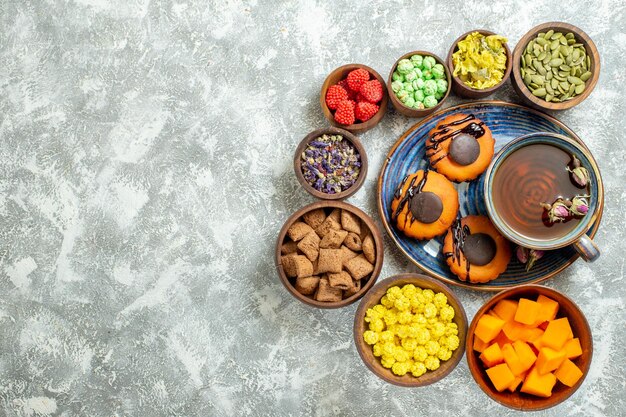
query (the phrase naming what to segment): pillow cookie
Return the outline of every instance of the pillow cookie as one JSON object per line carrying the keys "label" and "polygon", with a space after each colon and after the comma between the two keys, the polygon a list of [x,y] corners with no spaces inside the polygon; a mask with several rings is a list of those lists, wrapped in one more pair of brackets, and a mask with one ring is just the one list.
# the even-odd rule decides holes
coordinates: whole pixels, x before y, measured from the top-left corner
{"label": "pillow cookie", "polygon": [[486,216],[471,215],[457,220],[449,230],[444,240],[443,253],[445,259],[452,272],[461,280],[473,283],[485,283],[495,279],[506,270],[511,257],[511,250],[509,242],[501,235]]}
{"label": "pillow cookie", "polygon": [[481,121],[474,116],[460,113],[448,116],[438,123],[429,133],[426,143],[426,156],[429,160],[431,167],[452,181],[461,182],[474,179],[484,172],[489,165],[494,153],[494,141],[490,129]]}
{"label": "pillow cookie", "polygon": [[459,207],[457,192],[452,183],[442,175],[434,171],[422,170],[405,177],[395,192],[391,206],[392,212],[391,218],[395,223],[397,228],[409,237],[419,239],[429,239],[442,234],[450,227],[456,218]]}

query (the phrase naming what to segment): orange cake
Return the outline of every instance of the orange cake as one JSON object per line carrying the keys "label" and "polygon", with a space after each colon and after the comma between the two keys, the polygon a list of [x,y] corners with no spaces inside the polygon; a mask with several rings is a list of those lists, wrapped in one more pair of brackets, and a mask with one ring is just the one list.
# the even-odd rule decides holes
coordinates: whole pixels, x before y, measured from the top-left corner
{"label": "orange cake", "polygon": [[490,163],[494,153],[494,141],[490,129],[481,121],[472,115],[462,114],[454,114],[443,119],[430,131],[426,144],[426,156],[429,160],[431,167],[452,181],[460,182],[474,179],[484,172]]}
{"label": "orange cake", "polygon": [[396,191],[391,205],[392,213],[392,219],[396,225],[406,236],[419,239],[429,239],[442,234],[450,227],[456,218],[459,206],[457,192],[452,183],[438,172],[421,170],[405,177]]}
{"label": "orange cake", "polygon": [[489,219],[485,216],[479,216],[471,215],[457,220],[449,230],[444,240],[443,251],[444,257],[452,272],[463,281],[469,281],[473,283],[486,283],[496,278],[506,269],[511,257],[511,250],[509,242],[497,231]]}

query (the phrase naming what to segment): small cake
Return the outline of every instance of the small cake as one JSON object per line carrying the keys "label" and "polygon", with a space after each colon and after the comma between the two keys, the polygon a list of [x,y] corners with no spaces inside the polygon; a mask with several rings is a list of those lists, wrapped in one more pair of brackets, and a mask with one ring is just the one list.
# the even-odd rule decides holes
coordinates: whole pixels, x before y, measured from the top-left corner
{"label": "small cake", "polygon": [[426,156],[429,160],[431,167],[452,181],[460,182],[474,179],[484,172],[489,165],[494,153],[494,140],[490,130],[484,123],[472,115],[462,114],[455,114],[442,119],[429,133],[426,143]]}
{"label": "small cake", "polygon": [[395,192],[391,206],[392,212],[392,220],[395,221],[396,227],[409,237],[419,239],[429,239],[442,234],[450,227],[456,218],[459,207],[457,192],[452,183],[438,172],[421,170],[405,177]]}
{"label": "small cake", "polygon": [[506,270],[511,257],[511,250],[509,242],[501,235],[486,216],[471,215],[456,220],[444,239],[443,252],[444,257],[451,270],[460,280],[475,283],[485,283],[495,279]]}

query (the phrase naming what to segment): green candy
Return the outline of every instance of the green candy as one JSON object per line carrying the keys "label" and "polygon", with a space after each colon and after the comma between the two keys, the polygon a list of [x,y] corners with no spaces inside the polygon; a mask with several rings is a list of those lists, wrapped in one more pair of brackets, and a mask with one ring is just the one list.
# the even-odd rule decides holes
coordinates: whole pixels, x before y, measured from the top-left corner
{"label": "green candy", "polygon": [[403,90],[404,90],[410,93],[414,92],[414,87],[413,89],[412,83],[407,81],[403,83]]}
{"label": "green candy", "polygon": [[433,78],[433,74],[431,70],[424,70],[423,73],[423,79],[428,80],[432,79]]}
{"label": "green candy", "polygon": [[392,75],[392,80],[395,81],[404,81],[404,76],[396,71],[394,71]]}
{"label": "green candy", "polygon": [[426,109],[427,108],[431,108],[437,105],[438,102],[434,95],[429,95],[425,97],[423,103]]}
{"label": "green candy", "polygon": [[400,60],[397,66],[397,71],[401,74],[405,74],[411,71],[414,67],[411,61],[407,59],[404,59]]}
{"label": "green candy", "polygon": [[414,55],[410,57],[410,59],[413,63],[415,67],[419,67],[422,66],[423,61],[423,57],[420,55]]}
{"label": "green candy", "polygon": [[402,90],[403,84],[404,83],[400,80],[395,80],[397,81],[393,81],[391,85],[392,89],[395,93],[397,93]]}
{"label": "green candy", "polygon": [[420,68],[416,68],[412,71],[416,74],[417,78],[422,78],[423,76],[422,70]]}
{"label": "green candy", "polygon": [[406,74],[405,75],[405,81],[413,81],[418,78],[418,77],[414,70],[412,71],[411,71]]}
{"label": "green candy", "polygon": [[413,107],[416,109],[423,109],[425,108],[423,103],[418,101],[416,101]]}
{"label": "green candy", "polygon": [[427,80],[424,85],[423,90],[425,96],[433,96],[437,91],[437,83],[433,80]]}
{"label": "green candy", "polygon": [[436,81],[437,91],[438,93],[445,94],[448,88],[448,84],[446,80],[440,79]]}
{"label": "green candy", "polygon": [[422,64],[423,68],[430,70],[431,69],[436,65],[436,61],[433,57],[429,56],[425,57],[424,56],[423,62]]}
{"label": "green candy", "polygon": [[407,107],[414,107],[415,103],[415,101],[413,97],[409,96],[408,97],[404,103]]}
{"label": "green candy", "polygon": [[423,102],[425,96],[422,90],[418,90],[414,92],[414,95],[415,101],[419,102]]}
{"label": "green candy", "polygon": [[412,83],[415,90],[420,90],[424,87],[425,81],[421,78],[416,79],[418,80],[413,81],[413,83]]}
{"label": "green candy", "polygon": [[396,94],[399,100],[404,103],[407,99],[409,96],[409,92],[405,90],[401,90],[396,93]]}
{"label": "green candy", "polygon": [[443,98],[444,94],[442,93],[437,92],[435,95],[434,95],[437,100],[441,100]]}
{"label": "green candy", "polygon": [[434,65],[431,71],[431,72],[435,79],[440,79],[444,78],[445,74],[445,70],[442,64],[437,64],[435,65]]}

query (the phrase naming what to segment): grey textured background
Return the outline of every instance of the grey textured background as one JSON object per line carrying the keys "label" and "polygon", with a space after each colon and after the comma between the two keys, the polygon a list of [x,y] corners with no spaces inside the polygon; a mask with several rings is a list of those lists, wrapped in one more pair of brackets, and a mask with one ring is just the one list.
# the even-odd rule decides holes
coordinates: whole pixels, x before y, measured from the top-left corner
{"label": "grey textured background", "polygon": [[[515,415],[489,399],[473,382],[464,360],[445,380],[424,389],[403,389],[381,382],[362,365],[353,345],[351,329],[355,305],[336,311],[315,311],[294,300],[282,287],[275,272],[272,257],[276,235],[289,213],[314,200],[298,186],[290,164],[295,146],[309,131],[327,124],[318,106],[318,90],[329,70],[349,62],[367,63],[386,76],[395,59],[408,50],[425,49],[444,57],[453,39],[469,29],[488,28],[509,37],[512,47],[530,27],[548,20],[565,20],[581,27],[596,41],[604,66],[595,92],[580,107],[557,115],[586,141],[601,166],[606,186],[606,210],[597,241],[604,253],[593,266],[580,261],[546,284],[570,294],[586,314],[593,330],[595,350],[591,372],[578,392],[562,405],[536,415],[626,416],[624,277],[626,183],[623,121],[625,112],[626,10],[623,0],[588,2],[517,1],[508,3],[474,0],[413,2],[271,2],[136,0],[0,0],[0,416],[78,416],[313,415],[318,416]],[[375,205],[375,182],[387,149],[415,122],[390,111],[379,126],[361,136],[371,162],[366,185],[348,201],[379,219]],[[385,264],[380,278],[404,271],[417,271],[386,238]],[[490,295],[457,289],[470,318]],[[518,102],[509,84],[493,98]],[[445,105],[461,102],[453,96]]]}

